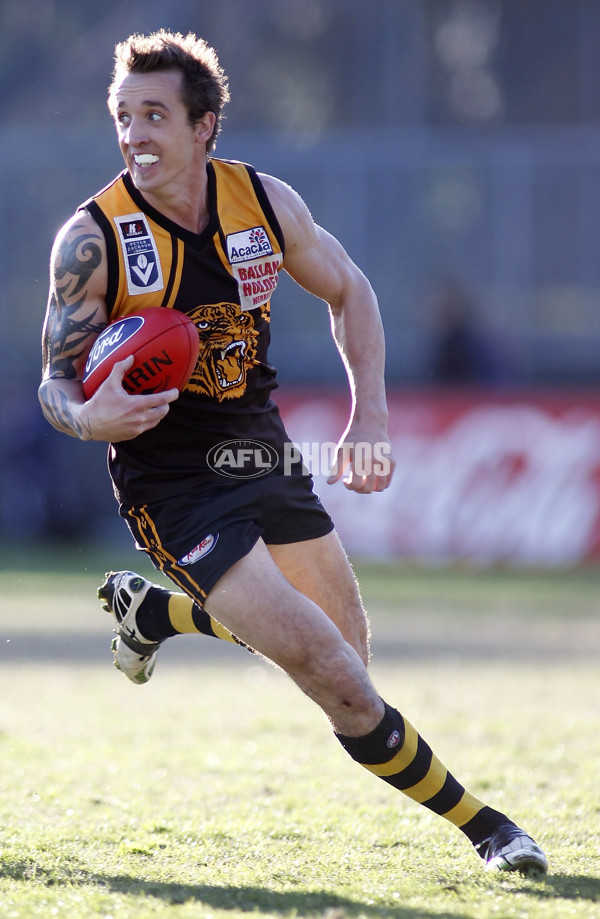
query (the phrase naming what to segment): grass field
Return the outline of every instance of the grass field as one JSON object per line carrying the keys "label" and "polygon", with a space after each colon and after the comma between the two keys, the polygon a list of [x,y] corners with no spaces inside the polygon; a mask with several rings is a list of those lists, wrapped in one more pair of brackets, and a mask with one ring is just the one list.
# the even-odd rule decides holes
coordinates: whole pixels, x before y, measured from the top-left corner
{"label": "grass field", "polygon": [[165,645],[153,681],[136,688],[110,667],[110,622],[93,597],[104,566],[140,565],[139,558],[112,558],[80,550],[6,555],[0,578],[0,916],[126,919],[248,916],[411,919],[600,918],[600,668],[599,572],[557,574],[426,572],[386,566],[357,566],[375,633],[372,674],[380,692],[410,718],[454,773],[474,792],[527,827],[548,852],[552,869],[544,880],[486,874],[461,833],[351,763],[332,736],[323,717],[283,675],[241,649],[203,638],[179,638]]}

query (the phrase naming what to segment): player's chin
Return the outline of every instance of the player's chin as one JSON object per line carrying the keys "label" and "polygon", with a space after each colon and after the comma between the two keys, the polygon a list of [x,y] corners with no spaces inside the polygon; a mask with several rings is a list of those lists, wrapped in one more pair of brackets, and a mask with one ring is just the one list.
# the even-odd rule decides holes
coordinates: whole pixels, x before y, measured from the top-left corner
{"label": "player's chin", "polygon": [[157,166],[138,167],[133,161],[128,167],[132,178],[135,184],[142,184],[147,187],[159,180],[157,177],[158,171]]}

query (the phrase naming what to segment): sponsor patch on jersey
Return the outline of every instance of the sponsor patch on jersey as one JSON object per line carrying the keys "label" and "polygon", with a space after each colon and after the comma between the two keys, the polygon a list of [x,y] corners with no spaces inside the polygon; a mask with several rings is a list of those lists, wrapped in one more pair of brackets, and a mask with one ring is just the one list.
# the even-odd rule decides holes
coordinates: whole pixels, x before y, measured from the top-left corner
{"label": "sponsor patch on jersey", "polygon": [[207,536],[196,546],[185,555],[178,560],[178,564],[183,566],[192,565],[210,553],[217,543],[219,534],[210,534]]}
{"label": "sponsor patch on jersey", "polygon": [[227,257],[231,265],[237,264],[272,255],[273,251],[269,237],[264,227],[258,226],[253,228],[226,235]]}
{"label": "sponsor patch on jersey", "polygon": [[119,241],[123,252],[127,278],[128,294],[137,295],[162,290],[164,286],[160,260],[157,245],[144,214],[140,212],[115,218]]}

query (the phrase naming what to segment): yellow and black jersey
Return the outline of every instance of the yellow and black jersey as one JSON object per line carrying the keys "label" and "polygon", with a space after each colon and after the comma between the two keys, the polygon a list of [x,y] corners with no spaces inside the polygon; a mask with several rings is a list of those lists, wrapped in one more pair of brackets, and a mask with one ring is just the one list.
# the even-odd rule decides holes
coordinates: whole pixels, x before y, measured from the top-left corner
{"label": "yellow and black jersey", "polygon": [[111,474],[121,498],[128,503],[146,502],[177,492],[193,482],[218,484],[218,477],[206,462],[207,454],[216,444],[229,440],[253,438],[277,450],[287,438],[276,407],[269,396],[276,383],[276,370],[268,363],[270,301],[283,260],[284,242],[282,232],[263,186],[254,169],[248,164],[212,159],[207,163],[209,224],[197,235],[169,220],[145,201],[126,170],[83,205],[101,228],[106,241],[108,272],[107,304],[111,321],[150,307],[172,308],[187,314],[196,325],[200,339],[200,357],[187,386],[160,425],[131,441],[112,445],[109,453]]}

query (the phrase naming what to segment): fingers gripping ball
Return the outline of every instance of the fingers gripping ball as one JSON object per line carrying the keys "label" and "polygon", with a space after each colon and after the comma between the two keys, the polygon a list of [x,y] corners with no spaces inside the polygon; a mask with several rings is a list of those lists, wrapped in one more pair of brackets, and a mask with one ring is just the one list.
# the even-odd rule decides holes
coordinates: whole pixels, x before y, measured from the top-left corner
{"label": "fingers gripping ball", "polygon": [[86,399],[90,398],[109,375],[115,364],[133,354],[134,362],[123,378],[123,387],[131,394],[152,393],[174,388],[182,390],[189,380],[197,361],[199,350],[199,336],[195,325],[185,314],[170,308],[152,307],[109,324],[96,340],[87,359],[83,381],[83,388]]}

